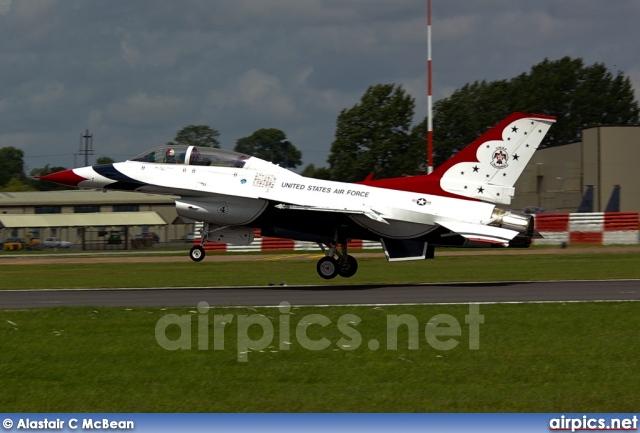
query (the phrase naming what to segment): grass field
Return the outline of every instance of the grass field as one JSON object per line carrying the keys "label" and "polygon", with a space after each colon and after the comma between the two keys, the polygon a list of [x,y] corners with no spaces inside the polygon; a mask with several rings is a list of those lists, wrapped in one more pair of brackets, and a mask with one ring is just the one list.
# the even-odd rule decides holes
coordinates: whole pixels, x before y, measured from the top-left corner
{"label": "grass field", "polygon": [[[478,349],[470,349],[471,325],[464,322],[471,309],[468,305],[445,305],[365,307],[294,307],[287,314],[276,308],[214,308],[204,313],[192,308],[62,308],[13,311],[0,309],[0,407],[6,412],[521,412],[634,412],[640,405],[640,352],[638,302],[598,302],[538,304],[479,305],[484,324],[479,325]],[[324,283],[315,273],[315,261],[274,258],[240,262],[88,264],[1,266],[1,288],[117,287],[258,285],[285,280],[290,284],[333,284],[347,280]],[[397,282],[640,278],[639,253],[604,251],[599,253],[513,256],[470,256],[440,257],[428,262],[386,264],[383,259],[361,259],[359,273],[350,281],[355,284]],[[410,350],[408,326],[398,327],[398,348],[393,350],[386,339],[396,334],[389,317],[405,314],[415,318],[418,348]],[[454,334],[436,340],[458,342],[451,350],[438,350],[426,337],[435,329]],[[329,346],[321,350],[307,350],[297,332],[301,326],[311,340],[327,339]],[[190,333],[175,324],[159,327],[168,313],[190,325]],[[311,314],[326,316],[330,323],[305,327]],[[156,339],[186,344],[183,350],[166,350]],[[459,334],[450,322],[434,323],[444,315],[460,325]],[[243,350],[247,337],[263,350]],[[274,337],[263,333],[265,320],[274,327]],[[223,335],[216,315],[228,315]],[[252,318],[263,324],[246,326]],[[246,351],[247,362],[240,362]]]}
{"label": "grass field", "polygon": [[[480,305],[484,323],[479,326],[479,350],[469,350],[469,325],[465,324],[469,306],[431,306],[295,308],[288,314],[281,314],[278,309],[214,309],[203,315],[192,309],[169,309],[64,308],[32,311],[2,311],[0,329],[0,384],[0,406],[6,412],[348,412],[454,412],[458,411],[579,412],[634,412],[640,405],[640,389],[637,303],[601,303]],[[275,337],[263,351],[249,351],[247,362],[238,362],[238,320],[261,313],[274,325]],[[192,325],[190,350],[165,350],[157,343],[155,331],[158,320],[166,314],[189,315]],[[428,321],[438,314],[448,314],[461,324],[461,334],[453,337],[459,344],[451,350],[437,350],[426,342],[425,334]],[[418,350],[409,350],[407,328],[400,328],[397,350],[387,350],[387,315],[411,314],[419,322]],[[332,344],[324,350],[313,351],[303,348],[296,338],[296,328],[307,314],[323,314],[332,321],[328,326],[311,325],[307,335],[314,340],[325,338]],[[225,350],[214,349],[216,314],[233,315],[224,332]],[[349,325],[361,335],[362,345],[338,328],[337,321],[344,314],[355,314],[362,322]],[[199,350],[198,316],[207,318],[208,350]],[[290,329],[287,350],[279,349],[280,329]],[[176,341],[182,336],[176,324],[166,328],[167,337]],[[262,327],[253,324],[247,335],[257,341],[262,337]],[[381,344],[374,352],[367,345],[372,338]],[[290,326],[280,325],[280,317],[286,317]]]}
{"label": "grass field", "polygon": [[[182,261],[138,263],[123,255],[118,263],[81,263],[43,264],[34,259],[32,264],[17,266],[6,265],[0,266],[0,289],[151,287],[263,286],[272,283],[279,284],[284,281],[289,285],[321,284],[326,285],[351,284],[409,283],[480,281],[511,281],[640,278],[640,252],[621,250],[613,252],[605,248],[601,252],[575,253],[568,254],[562,250],[555,254],[511,255],[507,253],[495,255],[436,256],[435,260],[387,263],[382,256],[373,258],[359,258],[359,272],[351,279],[338,278],[327,281],[318,277],[315,268],[317,258],[310,259],[300,255],[289,255],[258,256],[248,261],[220,262],[211,260],[195,263],[186,258]],[[11,263],[10,259],[4,259],[4,263]]]}

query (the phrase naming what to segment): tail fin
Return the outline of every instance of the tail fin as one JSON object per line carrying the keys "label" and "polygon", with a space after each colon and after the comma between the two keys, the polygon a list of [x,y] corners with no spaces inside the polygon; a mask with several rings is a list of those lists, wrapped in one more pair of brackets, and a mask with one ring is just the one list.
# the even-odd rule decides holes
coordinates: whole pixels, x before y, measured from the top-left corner
{"label": "tail fin", "polygon": [[614,189],[613,190],[606,208],[605,207],[605,212],[620,212],[620,185],[614,185]]}
{"label": "tail fin", "polygon": [[593,212],[594,185],[587,185],[586,188],[587,188],[577,211],[579,213],[589,213]]}
{"label": "tail fin", "polygon": [[362,182],[368,185],[416,192],[457,197],[464,197],[496,203],[509,204],[515,192],[513,186],[556,119],[550,116],[520,113],[513,113],[499,123],[436,169],[430,175]]}
{"label": "tail fin", "polygon": [[555,121],[555,117],[517,113],[513,113],[438,168],[431,174],[440,177],[440,186],[444,191],[457,195],[496,203],[509,204],[515,192],[513,186],[538,147],[549,129]]}

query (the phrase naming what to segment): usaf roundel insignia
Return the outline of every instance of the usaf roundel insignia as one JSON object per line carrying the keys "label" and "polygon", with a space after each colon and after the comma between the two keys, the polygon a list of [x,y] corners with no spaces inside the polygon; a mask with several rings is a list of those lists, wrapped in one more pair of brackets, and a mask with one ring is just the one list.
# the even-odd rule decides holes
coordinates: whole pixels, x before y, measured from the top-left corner
{"label": "usaf roundel insignia", "polygon": [[495,149],[492,155],[492,159],[490,163],[494,168],[501,169],[508,167],[508,159],[509,157],[506,148],[500,146]]}

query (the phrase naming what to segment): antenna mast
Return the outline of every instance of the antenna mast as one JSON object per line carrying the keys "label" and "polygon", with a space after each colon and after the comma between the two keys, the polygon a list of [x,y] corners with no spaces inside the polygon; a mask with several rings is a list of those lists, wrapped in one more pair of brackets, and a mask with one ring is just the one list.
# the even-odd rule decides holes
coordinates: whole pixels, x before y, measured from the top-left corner
{"label": "antenna mast", "polygon": [[[89,155],[93,155],[93,135],[89,133],[88,129],[87,129],[81,139],[80,147],[79,151],[79,155],[84,155],[84,165],[87,166],[89,165],[88,158]],[[84,149],[82,146],[82,139],[84,139]]]}
{"label": "antenna mast", "polygon": [[428,56],[427,62],[428,64],[428,100],[427,98],[428,110],[427,143],[427,162],[428,166],[427,173],[429,174],[433,172],[433,143],[432,98],[432,65],[431,42],[431,0],[427,0],[427,22]]}

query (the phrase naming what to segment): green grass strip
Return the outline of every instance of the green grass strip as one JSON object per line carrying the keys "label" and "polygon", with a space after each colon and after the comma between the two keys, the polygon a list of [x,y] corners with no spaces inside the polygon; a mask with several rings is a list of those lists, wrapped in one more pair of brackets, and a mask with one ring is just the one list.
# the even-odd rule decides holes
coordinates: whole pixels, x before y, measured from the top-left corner
{"label": "green grass strip", "polygon": [[[479,349],[469,349],[470,326],[464,322],[470,306],[301,307],[284,314],[278,309],[213,309],[203,315],[194,308],[157,309],[151,308],[67,308],[0,312],[0,406],[4,412],[443,412],[634,412],[640,405],[640,377],[638,373],[640,354],[638,304],[633,302],[599,303],[480,305]],[[249,351],[247,362],[238,362],[238,326],[241,316],[262,315],[274,326],[274,338],[265,349]],[[428,343],[425,336],[435,315],[449,315],[460,324],[460,335],[437,337],[443,341],[452,338],[459,344],[450,350],[438,350]],[[189,350],[165,350],[156,341],[156,325],[165,314],[188,315],[192,333],[183,335],[174,323],[163,330],[169,339],[189,342]],[[397,350],[387,350],[389,315],[411,314],[418,323],[418,349],[409,349],[408,327],[399,328]],[[331,321],[327,326],[311,325],[306,330],[311,339],[327,338],[330,347],[317,351],[307,350],[299,343],[295,332],[309,314],[322,314]],[[215,350],[215,335],[221,336],[214,315],[232,315],[224,331],[224,350]],[[356,315],[358,322],[348,315],[349,327],[362,337],[359,345],[336,325],[345,314]],[[245,334],[257,341],[262,337],[262,327],[253,324]],[[371,339],[379,342],[378,350],[369,349]],[[197,350],[200,342],[207,341],[207,350]],[[281,349],[280,339],[292,343]],[[198,327],[198,320],[205,322],[205,328]],[[289,328],[289,335],[279,332]]]}
{"label": "green grass strip", "polygon": [[622,253],[603,252],[582,254],[505,255],[437,257],[433,260],[388,263],[382,258],[360,258],[358,273],[351,279],[338,278],[327,281],[320,278],[316,272],[316,259],[292,258],[278,261],[277,256],[266,259],[259,256],[248,261],[228,262],[205,261],[196,264],[185,257],[184,262],[152,263],[128,262],[125,256],[120,263],[59,264],[40,264],[36,258],[32,265],[11,266],[1,265],[0,289],[51,289],[55,288],[172,287],[257,286],[285,282],[290,285],[324,284],[328,285],[349,284],[419,283],[442,282],[563,280],[586,279],[627,279],[640,278],[640,252]]}

